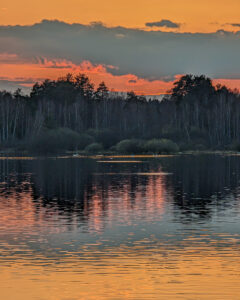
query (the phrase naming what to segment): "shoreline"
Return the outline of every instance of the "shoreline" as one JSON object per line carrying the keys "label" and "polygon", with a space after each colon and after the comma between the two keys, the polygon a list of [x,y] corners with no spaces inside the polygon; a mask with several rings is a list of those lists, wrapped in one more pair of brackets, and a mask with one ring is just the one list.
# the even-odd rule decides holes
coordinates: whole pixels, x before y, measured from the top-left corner
{"label": "shoreline", "polygon": [[240,156],[240,152],[234,151],[219,151],[221,150],[215,151],[211,150],[199,151],[189,151],[172,153],[166,154],[168,153],[158,154],[129,154],[111,153],[107,152],[97,153],[85,153],[81,152],[69,151],[61,153],[61,152],[55,154],[51,153],[47,154],[34,154],[27,151],[22,152],[20,151],[16,151],[13,149],[6,150],[0,151],[0,160],[7,159],[28,159],[30,160],[42,158],[80,158],[99,159],[103,158],[107,159],[130,158],[158,158],[171,157],[185,155],[212,155],[235,156]]}

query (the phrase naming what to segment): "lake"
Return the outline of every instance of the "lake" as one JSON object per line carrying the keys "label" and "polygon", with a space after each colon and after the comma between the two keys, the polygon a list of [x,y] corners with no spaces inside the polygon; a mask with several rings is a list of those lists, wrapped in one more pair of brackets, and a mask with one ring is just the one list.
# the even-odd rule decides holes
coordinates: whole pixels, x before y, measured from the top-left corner
{"label": "lake", "polygon": [[50,300],[109,299],[113,300],[130,299],[240,299],[240,156],[206,155],[208,154],[153,157],[115,157],[71,158],[67,157],[51,158],[0,158],[0,291],[2,300]]}

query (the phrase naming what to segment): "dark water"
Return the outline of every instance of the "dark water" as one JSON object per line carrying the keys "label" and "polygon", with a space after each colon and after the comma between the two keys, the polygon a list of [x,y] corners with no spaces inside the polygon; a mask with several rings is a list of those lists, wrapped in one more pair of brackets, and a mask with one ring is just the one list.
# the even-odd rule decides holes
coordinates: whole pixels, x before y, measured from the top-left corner
{"label": "dark water", "polygon": [[1,300],[52,299],[61,300],[96,299],[240,299],[240,156],[201,155],[203,156],[186,155],[160,158],[126,158],[90,159],[74,158],[42,159],[0,159],[0,282]]}

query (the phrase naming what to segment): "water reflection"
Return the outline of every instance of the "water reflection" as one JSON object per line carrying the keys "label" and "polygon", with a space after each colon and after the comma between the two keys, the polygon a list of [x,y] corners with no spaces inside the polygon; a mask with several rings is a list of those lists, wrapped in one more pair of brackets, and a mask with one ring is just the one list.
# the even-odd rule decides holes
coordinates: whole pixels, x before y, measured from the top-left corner
{"label": "water reflection", "polygon": [[211,216],[216,210],[221,211],[239,204],[238,200],[240,181],[240,159],[236,156],[231,157],[227,156],[213,155],[206,155],[204,156],[183,156],[179,158],[172,159],[167,162],[169,170],[173,172],[172,184],[174,191],[173,193],[174,203],[178,217],[180,216],[183,222],[189,222],[199,220],[199,221],[210,218]]}
{"label": "water reflection", "polygon": [[[170,174],[160,172],[151,173],[149,163],[144,166],[133,165],[129,166],[124,164],[118,167],[113,166],[107,167],[98,165],[94,160],[89,160],[63,159],[59,160],[49,159],[45,159],[34,162],[15,161],[2,161],[1,167],[2,173],[0,194],[8,201],[1,201],[2,211],[7,209],[19,211],[27,213],[25,207],[31,207],[31,212],[34,216],[35,220],[45,220],[49,222],[52,216],[54,218],[58,217],[64,218],[64,222],[71,226],[71,224],[81,226],[86,230],[103,230],[105,223],[118,222],[131,224],[137,218],[151,219],[157,214],[159,215],[163,213],[163,203],[166,197],[165,177]],[[15,219],[21,223],[21,218],[17,215]],[[161,171],[160,164],[156,170]],[[113,173],[108,173],[110,168]]]}
{"label": "water reflection", "polygon": [[[183,156],[151,158],[138,158],[142,163],[114,163],[107,157],[108,163],[99,163],[99,158],[87,159],[79,158],[7,160],[0,160],[0,234],[1,292],[3,299],[145,299],[220,299],[218,295],[224,295],[223,299],[237,299],[240,291],[237,287],[240,275],[239,225],[240,221],[239,201],[240,157],[215,155],[191,156]],[[124,160],[120,157],[115,159]]]}
{"label": "water reflection", "polygon": [[[12,201],[17,201],[21,207],[23,199],[29,199],[33,206],[35,215],[42,213],[41,208],[62,215],[68,216],[70,224],[72,218],[77,216],[80,222],[84,222],[92,217],[99,218],[104,221],[102,216],[113,214],[112,204],[118,212],[135,210],[134,214],[140,212],[148,217],[151,211],[162,214],[164,208],[164,204],[173,205],[175,216],[182,219],[178,222],[191,221],[196,221],[196,217],[203,220],[210,218],[214,211],[232,207],[238,204],[240,172],[240,159],[236,157],[224,157],[215,155],[195,156],[186,156],[157,159],[149,159],[143,164],[113,164],[109,159],[109,164],[98,164],[95,160],[87,159],[44,159],[31,161],[11,160],[0,160],[0,192],[2,199],[8,197],[8,205]],[[1,205],[5,205],[5,201],[1,201]]]}

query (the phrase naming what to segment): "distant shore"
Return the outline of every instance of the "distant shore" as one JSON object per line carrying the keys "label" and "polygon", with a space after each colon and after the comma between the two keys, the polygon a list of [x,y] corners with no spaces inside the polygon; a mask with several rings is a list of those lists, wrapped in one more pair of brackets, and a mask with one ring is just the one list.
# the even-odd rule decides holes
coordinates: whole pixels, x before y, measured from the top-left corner
{"label": "distant shore", "polygon": [[140,158],[138,159],[145,158],[160,158],[177,156],[182,155],[219,155],[230,156],[234,155],[235,156],[240,155],[240,152],[234,151],[227,151],[221,150],[213,151],[215,150],[193,151],[186,151],[173,153],[169,154],[165,153],[159,154],[127,154],[112,152],[90,153],[68,151],[56,153],[52,153],[41,155],[39,155],[25,151],[20,152],[15,149],[6,149],[0,151],[0,159],[9,158],[27,158],[50,157],[73,158],[97,158],[95,159],[104,158],[109,159],[116,158],[114,159],[123,158]]}

